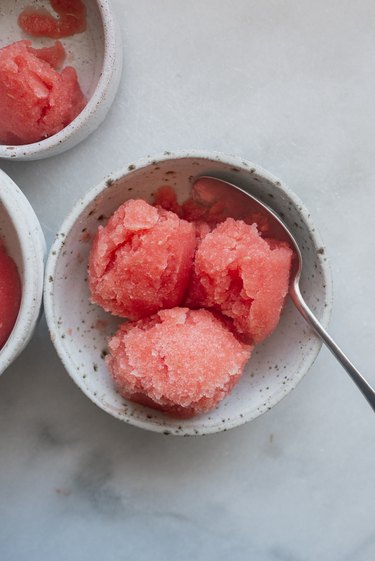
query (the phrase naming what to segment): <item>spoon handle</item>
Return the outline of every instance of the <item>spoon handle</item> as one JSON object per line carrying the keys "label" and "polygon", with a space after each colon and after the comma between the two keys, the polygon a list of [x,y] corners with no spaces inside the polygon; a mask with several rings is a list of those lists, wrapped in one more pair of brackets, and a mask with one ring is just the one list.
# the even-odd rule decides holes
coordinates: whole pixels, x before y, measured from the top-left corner
{"label": "spoon handle", "polygon": [[323,327],[312,312],[302,297],[298,283],[292,283],[290,290],[290,294],[294,304],[305,320],[309,323],[331,352],[344,368],[365,397],[375,413],[375,391],[371,386],[355,367]]}

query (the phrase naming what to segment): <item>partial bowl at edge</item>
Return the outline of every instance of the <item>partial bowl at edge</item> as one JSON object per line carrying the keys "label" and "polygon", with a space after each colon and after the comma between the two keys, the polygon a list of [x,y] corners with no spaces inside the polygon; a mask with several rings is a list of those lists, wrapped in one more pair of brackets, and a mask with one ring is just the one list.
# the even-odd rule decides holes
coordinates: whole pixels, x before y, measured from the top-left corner
{"label": "partial bowl at edge", "polygon": [[7,341],[0,351],[0,374],[2,374],[19,355],[28,343],[34,331],[41,310],[44,274],[44,258],[46,251],[46,244],[40,224],[30,204],[22,192],[17,186],[4,172],[0,170],[0,237],[4,240],[8,253],[16,263],[21,278],[22,296],[20,308],[16,322]]}

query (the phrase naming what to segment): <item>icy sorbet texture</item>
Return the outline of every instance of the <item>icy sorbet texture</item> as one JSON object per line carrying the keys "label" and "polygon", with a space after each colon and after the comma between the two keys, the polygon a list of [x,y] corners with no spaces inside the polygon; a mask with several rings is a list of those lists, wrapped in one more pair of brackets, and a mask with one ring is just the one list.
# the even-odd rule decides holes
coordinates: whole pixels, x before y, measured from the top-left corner
{"label": "icy sorbet texture", "polygon": [[123,324],[109,343],[110,354],[107,358],[109,369],[120,392],[124,397],[169,413],[178,417],[189,417],[210,410],[229,393],[241,375],[244,365],[250,356],[251,348],[239,342],[220,320],[207,310],[192,310],[180,307],[161,311],[155,315],[137,322]]}
{"label": "icy sorbet texture", "polygon": [[232,320],[235,331],[247,340],[258,343],[265,339],[276,328],[288,289],[292,252],[284,242],[262,239],[255,224],[249,225],[240,220],[228,218],[204,237],[195,254],[193,278],[186,304],[193,308],[202,307],[211,308],[219,311]]}
{"label": "icy sorbet texture", "polygon": [[0,349],[4,346],[14,326],[19,310],[21,299],[21,284],[17,268],[14,262],[8,254],[1,240],[0,241]]}
{"label": "icy sorbet texture", "polygon": [[18,22],[23,31],[35,37],[48,37],[56,39],[70,36],[85,31],[86,27],[86,8],[83,0],[50,0],[51,6],[59,17],[55,18],[47,9],[43,8],[28,7],[22,11],[18,19]]}
{"label": "icy sorbet texture", "polygon": [[[215,190],[212,180],[200,180],[192,197],[182,205],[178,204],[175,194],[168,186],[156,191],[154,207],[141,200],[130,200],[120,206],[104,227],[100,226],[92,246],[89,261],[89,284],[92,300],[111,313],[131,320],[121,326],[109,343],[108,368],[119,393],[126,398],[163,411],[175,417],[188,417],[211,410],[228,394],[239,379],[255,345],[268,337],[277,326],[288,289],[290,271],[293,254],[287,243],[278,238],[266,215],[254,214],[243,208],[243,200],[225,202]],[[228,217],[229,210],[235,217]]]}
{"label": "icy sorbet texture", "polygon": [[105,227],[99,227],[90,255],[89,266],[89,283],[92,301],[102,306],[105,310],[122,317],[134,320],[150,315],[163,308],[171,308],[180,304],[184,297],[190,280],[195,247],[195,232],[194,225],[181,219],[175,214],[160,208],[156,208],[141,200],[129,200],[118,208]]}
{"label": "icy sorbet texture", "polygon": [[65,52],[61,43],[57,42],[51,47],[39,49],[34,49],[30,41],[23,40],[12,44],[0,50],[0,143],[16,145],[33,143],[54,135],[72,122],[85,106],[86,101],[79,85],[75,69],[71,67],[65,67],[61,72],[57,69],[62,65],[65,58]]}

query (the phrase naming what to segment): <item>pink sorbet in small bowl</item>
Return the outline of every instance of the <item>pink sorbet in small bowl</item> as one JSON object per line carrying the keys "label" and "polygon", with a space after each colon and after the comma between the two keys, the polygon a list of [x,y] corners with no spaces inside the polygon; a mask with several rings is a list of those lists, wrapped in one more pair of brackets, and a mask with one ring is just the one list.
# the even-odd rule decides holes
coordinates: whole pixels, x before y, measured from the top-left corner
{"label": "pink sorbet in small bowl", "polygon": [[[65,221],[51,250],[46,271],[45,308],[52,339],[69,373],[85,394],[97,405],[115,417],[146,429],[177,435],[199,435],[226,430],[250,420],[270,409],[296,386],[314,360],[321,346],[289,301],[285,300],[285,272],[290,265],[290,251],[262,217],[254,219],[249,209],[239,208],[234,198],[229,201],[235,216],[226,223],[226,211],[215,188],[204,183],[194,200],[192,187],[197,185],[203,176],[216,176],[238,185],[267,202],[291,224],[295,224],[295,235],[302,249],[305,266],[302,289],[307,301],[323,324],[327,324],[331,305],[330,279],[321,242],[303,204],[286,186],[267,172],[247,161],[220,154],[193,152],[160,155],[129,164],[122,170],[106,179],[79,201]],[[88,243],[98,235],[98,226],[110,222],[120,207],[131,200],[156,205],[157,216],[162,208],[194,228],[196,247],[190,269],[187,290],[181,302],[127,323],[93,303],[87,266],[97,245]],[[269,262],[261,275],[270,273],[269,285],[260,278],[254,280],[245,259],[244,249],[249,236],[253,245],[251,259],[255,264],[258,254]],[[206,294],[214,303],[191,302],[191,309],[186,304],[186,295],[192,298],[196,277],[201,283],[203,276],[209,288]],[[261,300],[263,290],[276,301],[267,308],[262,304],[255,324],[250,321],[246,300]],[[104,272],[111,272],[122,244],[116,246],[115,259],[107,259],[106,252],[112,241],[106,240],[104,250]],[[159,262],[157,244],[148,254],[144,245],[145,266],[142,274],[146,277],[149,262]],[[200,248],[207,246],[201,267],[195,267]],[[275,325],[275,317],[278,323],[271,335],[252,349],[254,340],[269,334]],[[228,302],[221,301],[224,284],[229,283]],[[246,350],[247,357],[240,363],[236,349]],[[160,285],[160,280],[156,274],[149,282],[152,287]],[[154,196],[162,185],[165,191],[162,197]],[[222,237],[226,239],[220,254],[219,242]],[[136,253],[138,242],[128,246]],[[149,293],[139,286],[139,295]],[[95,258],[99,266],[101,258],[98,252]],[[260,321],[263,332],[256,334]],[[115,233],[121,239],[121,226]],[[125,279],[132,271],[125,268]],[[284,307],[279,321],[280,305]],[[228,366],[228,357],[235,362]],[[225,366],[225,374],[218,369]]]}
{"label": "pink sorbet in small bowl", "polygon": [[7,369],[23,350],[30,340],[40,314],[43,285],[45,242],[42,230],[39,221],[28,200],[19,188],[5,173],[0,170],[0,375]]}
{"label": "pink sorbet in small bowl", "polygon": [[83,140],[99,126],[105,117],[113,101],[119,85],[122,68],[122,56],[121,33],[110,0],[49,0],[28,1],[1,0],[0,32],[0,158],[12,160],[33,160],[57,155],[73,147]]}
{"label": "pink sorbet in small bowl", "polygon": [[19,274],[16,265],[13,260],[8,254],[2,241],[0,238],[0,349],[4,346],[11,332],[16,321],[20,306],[21,298],[21,284]]}
{"label": "pink sorbet in small bowl", "polygon": [[34,143],[49,137],[59,132],[73,121],[86,105],[86,101],[78,83],[77,74],[74,68],[67,66],[60,73],[58,69],[65,57],[65,50],[58,41],[51,47],[39,49],[34,49],[30,41],[18,41],[0,50],[0,143],[18,145]]}
{"label": "pink sorbet in small bowl", "polygon": [[[156,191],[156,208],[141,199],[127,201],[118,208],[105,226],[99,226],[90,252],[88,280],[92,301],[108,312],[139,322],[123,324],[109,345],[110,354],[107,362],[119,392],[123,397],[161,410],[168,414],[186,418],[212,409],[228,394],[238,380],[250,355],[250,346],[243,362],[236,359],[238,350],[262,341],[276,329],[288,289],[292,251],[286,243],[262,238],[255,223],[248,225],[243,221],[229,218],[218,224],[210,224],[202,220],[189,222],[178,217],[176,213],[161,207],[160,191]],[[176,196],[163,198],[167,207],[182,212],[187,205],[178,206]],[[187,308],[177,308],[183,301]],[[204,187],[205,179],[199,182]]]}

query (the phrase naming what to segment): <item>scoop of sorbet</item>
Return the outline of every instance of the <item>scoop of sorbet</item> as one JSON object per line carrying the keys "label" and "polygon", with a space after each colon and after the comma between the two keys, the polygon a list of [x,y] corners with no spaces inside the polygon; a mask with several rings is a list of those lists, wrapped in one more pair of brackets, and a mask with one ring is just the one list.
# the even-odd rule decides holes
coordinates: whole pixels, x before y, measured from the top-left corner
{"label": "scoop of sorbet", "polygon": [[55,10],[59,17],[55,18],[44,8],[29,7],[23,10],[19,17],[18,22],[23,31],[33,36],[40,37],[61,38],[70,36],[85,31],[86,27],[86,8],[82,0],[50,0],[51,6]]}
{"label": "scoop of sorbet", "polygon": [[89,264],[89,285],[92,301],[111,313],[134,320],[150,315],[162,308],[171,308],[180,304],[185,295],[191,276],[193,259],[195,248],[195,231],[193,225],[181,219],[174,213],[153,207],[142,200],[129,200],[119,207],[109,220],[107,225],[99,228],[90,253]]}
{"label": "scoop of sorbet", "polygon": [[33,49],[30,41],[19,41],[0,50],[0,142],[4,144],[11,144],[16,145],[33,143],[39,141],[55,134],[71,123],[84,107],[86,102],[78,83],[76,71],[71,67],[65,67],[60,74],[56,69],[64,60],[65,52],[61,44],[57,42],[53,47],[40,49]]}
{"label": "scoop of sorbet", "polygon": [[242,221],[229,218],[204,236],[199,245],[195,255],[193,278],[186,303],[190,307],[197,308],[201,306],[217,310],[232,320],[234,329],[246,340],[258,343],[265,339],[275,328],[279,320],[285,297],[288,291],[289,276],[293,252],[287,244],[274,240],[266,240],[261,237],[255,224],[250,226]]}
{"label": "scoop of sorbet", "polygon": [[214,407],[229,393],[240,377],[244,367],[251,354],[251,347],[239,342],[222,321],[206,310],[190,310],[185,307],[159,311],[156,315],[136,322],[123,324],[109,343],[110,353],[106,359],[111,374],[120,394],[129,399],[163,411],[173,416],[185,418],[208,411]]}
{"label": "scoop of sorbet", "polygon": [[14,326],[19,310],[21,298],[21,284],[17,268],[13,260],[9,257],[0,239],[0,349],[4,346]]}

